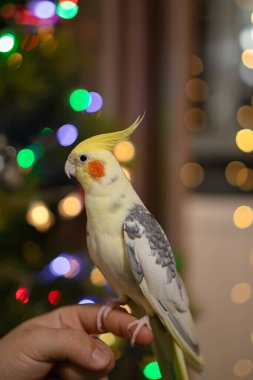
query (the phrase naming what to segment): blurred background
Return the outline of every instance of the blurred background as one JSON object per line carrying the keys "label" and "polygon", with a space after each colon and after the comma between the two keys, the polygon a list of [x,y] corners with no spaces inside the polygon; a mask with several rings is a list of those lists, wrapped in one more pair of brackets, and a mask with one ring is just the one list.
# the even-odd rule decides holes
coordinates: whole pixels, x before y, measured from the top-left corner
{"label": "blurred background", "polygon": [[[252,311],[253,261],[252,227],[253,221],[253,24],[253,0],[184,0],[138,1],[130,0],[14,1],[0,2],[0,286],[1,302],[0,329],[1,336],[27,318],[67,304],[107,301],[112,294],[103,277],[88,258],[85,240],[85,214],[82,190],[75,180],[66,178],[64,164],[67,156],[76,143],[91,135],[122,129],[128,126],[145,111],[145,119],[131,140],[116,147],[114,153],[145,203],[165,229],[173,246],[178,267],[187,285],[209,380],[232,379],[253,379],[252,351],[253,339]],[[109,333],[102,337],[112,348],[117,359],[117,364],[109,379],[160,379],[153,356],[149,349],[130,348],[127,344]],[[200,375],[190,372],[191,379],[200,379]]]}

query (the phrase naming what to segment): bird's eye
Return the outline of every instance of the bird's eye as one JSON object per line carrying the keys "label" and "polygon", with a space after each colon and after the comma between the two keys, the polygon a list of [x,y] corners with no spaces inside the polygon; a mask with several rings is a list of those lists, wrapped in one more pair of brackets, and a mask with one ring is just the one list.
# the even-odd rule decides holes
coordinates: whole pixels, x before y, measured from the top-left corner
{"label": "bird's eye", "polygon": [[84,155],[84,154],[80,156],[80,161],[84,162],[88,159],[87,155]]}

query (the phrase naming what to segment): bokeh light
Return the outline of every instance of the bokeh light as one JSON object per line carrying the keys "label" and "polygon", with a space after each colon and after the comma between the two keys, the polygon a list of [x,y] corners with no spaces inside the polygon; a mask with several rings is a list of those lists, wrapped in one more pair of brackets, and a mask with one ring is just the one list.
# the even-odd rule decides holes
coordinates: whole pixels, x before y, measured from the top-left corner
{"label": "bokeh light", "polygon": [[92,298],[85,297],[81,298],[78,302],[78,304],[84,305],[85,304],[94,304],[96,303]]}
{"label": "bokeh light", "polygon": [[70,266],[70,270],[63,276],[66,278],[70,279],[75,277],[80,273],[81,267],[79,262],[76,258],[69,256],[68,259]]}
{"label": "bokeh light", "polygon": [[251,129],[249,128],[253,128],[253,107],[249,105],[244,105],[239,108],[237,112],[237,120],[241,127]]}
{"label": "bokeh light", "polygon": [[161,374],[157,361],[153,361],[153,362],[148,363],[145,367],[143,371],[144,376],[148,379],[152,380],[156,380],[161,379]]}
{"label": "bokeh light", "polygon": [[90,279],[92,284],[100,287],[105,285],[106,281],[103,275],[100,270],[96,267],[91,271],[90,275]]}
{"label": "bokeh light", "polygon": [[34,164],[35,160],[35,157],[33,151],[30,149],[23,149],[19,151],[17,155],[17,162],[20,167],[25,168],[25,169],[30,167]]}
{"label": "bokeh light", "polygon": [[87,109],[90,106],[91,102],[92,99],[90,94],[87,90],[83,89],[77,89],[72,92],[69,99],[70,104],[73,110],[78,111],[83,111]]}
{"label": "bokeh light", "polygon": [[225,172],[225,176],[228,183],[233,186],[237,186],[238,184],[237,180],[237,176],[240,171],[241,170],[245,168],[245,166],[242,162],[238,161],[231,161],[226,167]]}
{"label": "bokeh light", "polygon": [[67,124],[63,125],[57,130],[56,135],[58,141],[60,145],[65,146],[69,146],[75,142],[78,136],[78,131],[76,127],[74,125],[70,124]]}
{"label": "bokeh light", "polygon": [[253,368],[253,364],[251,360],[245,359],[239,359],[235,364],[233,368],[233,374],[237,377],[245,377],[249,375]]}
{"label": "bokeh light", "polygon": [[253,69],[253,49],[247,49],[243,51],[242,56],[242,61],[245,66],[250,69]]}
{"label": "bokeh light", "polygon": [[24,38],[21,44],[21,48],[26,51],[28,52],[32,50],[38,45],[39,41],[39,36],[36,34],[27,34]]}
{"label": "bokeh light", "polygon": [[197,78],[192,78],[194,79],[190,79],[186,85],[185,89],[186,95],[189,99],[195,102],[200,102],[204,101],[208,97],[209,91],[208,85],[207,84],[204,80]]}
{"label": "bokeh light", "polygon": [[48,301],[53,305],[57,305],[59,303],[62,296],[62,293],[58,290],[53,290],[49,292],[48,297]]}
{"label": "bokeh light", "polygon": [[239,131],[238,131],[236,135],[236,144],[238,148],[244,152],[248,153],[253,151],[253,131],[250,129],[243,129]]}
{"label": "bokeh light", "polygon": [[57,15],[62,18],[65,19],[70,19],[74,17],[75,17],[78,12],[78,5],[73,1],[61,1],[58,5],[56,11]]}
{"label": "bokeh light", "polygon": [[116,145],[113,152],[117,159],[121,162],[127,162],[133,159],[135,155],[135,148],[132,142],[128,141],[122,141]]}
{"label": "bokeh light", "polygon": [[123,171],[125,175],[130,182],[133,180],[133,175],[131,170],[130,172],[130,169],[124,166],[121,166],[121,168]]}
{"label": "bokeh light", "polygon": [[108,333],[100,334],[99,336],[100,340],[101,340],[107,345],[111,347],[112,346],[116,343],[116,339],[115,335],[109,332]]}
{"label": "bokeh light", "polygon": [[41,19],[46,19],[50,18],[54,16],[56,11],[56,5],[52,1],[46,0],[48,1],[44,1],[34,2],[33,5],[33,12],[35,16]]}
{"label": "bokeh light", "polygon": [[203,72],[204,68],[204,65],[202,60],[199,56],[195,55],[192,55],[191,58],[191,75],[195,76],[199,75]]}
{"label": "bokeh light", "polygon": [[29,224],[33,226],[39,231],[43,232],[48,230],[52,225],[54,221],[54,217],[52,213],[48,208],[44,202],[36,202],[32,203],[28,210],[26,215],[26,219]]}
{"label": "bokeh light", "polygon": [[195,188],[197,187],[203,182],[204,178],[204,171],[201,165],[195,162],[191,162],[184,164],[180,171],[180,177],[182,182],[186,187],[191,188]]}
{"label": "bokeh light", "polygon": [[103,104],[103,100],[100,94],[99,94],[95,92],[90,92],[91,98],[91,104],[87,107],[85,111],[89,113],[92,113],[97,112],[102,108]]}
{"label": "bokeh light", "polygon": [[30,293],[28,289],[23,287],[19,288],[18,288],[15,295],[16,300],[17,300],[24,304],[28,303],[30,295]]}
{"label": "bokeh light", "polygon": [[58,210],[61,216],[67,219],[75,217],[79,215],[83,208],[83,203],[81,197],[79,193],[74,192],[70,194],[69,194],[59,202],[58,206]]}
{"label": "bokeh light", "polygon": [[247,302],[251,296],[252,292],[251,287],[248,283],[243,282],[235,285],[232,289],[230,295],[232,302],[239,304],[241,304]]}
{"label": "bokeh light", "polygon": [[5,52],[9,52],[14,48],[15,42],[15,38],[13,34],[5,34],[0,37],[0,52],[7,53]]}
{"label": "bokeh light", "polygon": [[9,67],[15,70],[21,67],[23,61],[23,57],[22,56],[20,53],[12,53],[8,58],[7,63],[8,67]]}
{"label": "bokeh light", "polygon": [[236,227],[242,229],[248,228],[253,222],[253,211],[251,208],[251,207],[244,205],[237,207],[233,214],[233,221]]}
{"label": "bokeh light", "polygon": [[200,108],[196,107],[195,107],[188,109],[185,113],[183,118],[186,129],[192,132],[196,132],[205,128],[207,124],[207,117],[205,111]]}
{"label": "bokeh light", "polygon": [[245,191],[249,191],[253,189],[253,170],[248,168],[242,168],[238,173],[236,178],[238,187],[242,190]]}
{"label": "bokeh light", "polygon": [[252,26],[248,27],[247,27],[243,29],[242,29],[239,35],[239,43],[242,50],[245,50],[251,48],[253,45],[253,30]]}
{"label": "bokeh light", "polygon": [[49,265],[49,268],[51,272],[54,276],[63,276],[67,274],[70,271],[71,267],[69,260],[65,257],[64,256],[60,256],[54,259],[53,259]]}

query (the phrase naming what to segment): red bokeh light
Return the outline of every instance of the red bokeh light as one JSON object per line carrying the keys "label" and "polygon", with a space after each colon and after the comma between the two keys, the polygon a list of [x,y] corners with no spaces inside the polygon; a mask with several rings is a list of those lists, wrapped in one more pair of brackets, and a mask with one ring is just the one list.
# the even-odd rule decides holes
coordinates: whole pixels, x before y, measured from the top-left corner
{"label": "red bokeh light", "polygon": [[57,305],[59,302],[62,295],[62,293],[58,290],[53,290],[49,292],[48,297],[48,301],[53,305]]}
{"label": "red bokeh light", "polygon": [[78,0],[59,0],[59,3],[70,2],[76,4],[78,3]]}
{"label": "red bokeh light", "polygon": [[23,303],[24,304],[28,303],[30,295],[30,293],[28,289],[26,288],[18,288],[15,295],[16,300],[17,300]]}

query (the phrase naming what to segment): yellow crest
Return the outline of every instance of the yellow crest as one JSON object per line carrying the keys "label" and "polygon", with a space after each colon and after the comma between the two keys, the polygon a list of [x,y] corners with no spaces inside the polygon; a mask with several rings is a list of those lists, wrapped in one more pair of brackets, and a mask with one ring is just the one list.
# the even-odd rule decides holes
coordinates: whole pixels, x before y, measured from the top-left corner
{"label": "yellow crest", "polygon": [[92,151],[99,150],[108,150],[110,151],[120,142],[128,139],[131,134],[132,134],[142,121],[145,115],[144,113],[142,117],[138,116],[138,117],[133,124],[124,130],[115,132],[102,134],[91,137],[87,139],[80,143],[74,148],[73,153],[79,154],[79,153]]}

